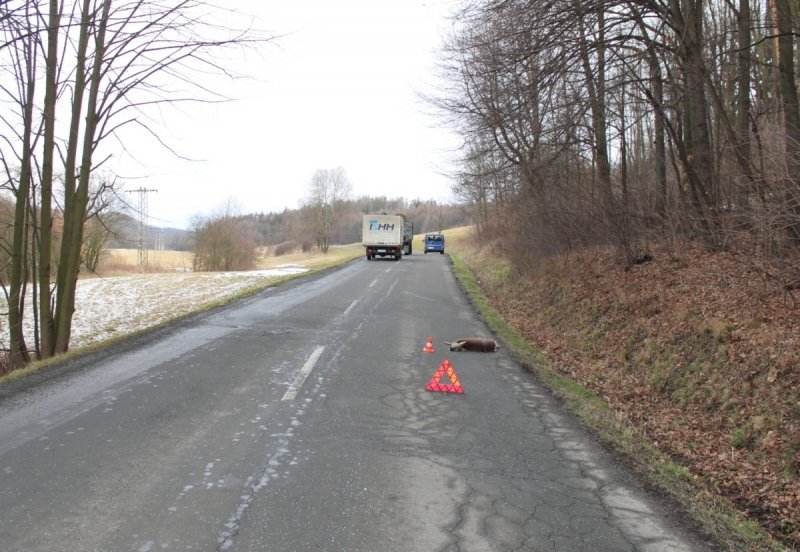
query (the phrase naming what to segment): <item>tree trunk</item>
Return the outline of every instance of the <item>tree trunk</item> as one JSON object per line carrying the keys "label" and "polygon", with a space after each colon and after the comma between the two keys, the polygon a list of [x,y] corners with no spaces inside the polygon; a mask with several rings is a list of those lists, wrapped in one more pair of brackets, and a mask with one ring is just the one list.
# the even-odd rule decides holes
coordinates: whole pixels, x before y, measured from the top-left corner
{"label": "tree trunk", "polygon": [[[790,178],[800,180],[800,108],[798,104],[798,93],[796,82],[794,55],[794,41],[792,15],[789,0],[774,0],[775,18],[778,35],[776,42],[776,58],[778,66],[780,95],[782,99],[786,140],[786,155]],[[800,181],[795,185],[800,186]]]}
{"label": "tree trunk", "polygon": [[691,130],[691,144],[692,165],[697,178],[696,183],[699,197],[703,200],[705,208],[715,204],[712,196],[713,184],[713,163],[710,134],[708,126],[708,107],[705,86],[706,79],[702,48],[703,40],[702,22],[703,18],[702,0],[688,0],[688,4],[684,57],[684,69],[687,87],[689,126]]}
{"label": "tree trunk", "polygon": [[621,226],[621,240],[626,258],[626,269],[630,269],[633,265],[635,254],[631,224],[630,209],[630,201],[628,183],[628,150],[626,132],[626,115],[625,96],[626,92],[624,82],[620,91],[619,111],[620,123],[620,183],[622,195],[621,216],[619,223]]}
{"label": "tree trunk", "polygon": [[60,29],[60,16],[58,0],[50,0],[49,8],[48,37],[44,107],[44,132],[42,169],[39,259],[39,305],[41,332],[39,347],[40,355],[45,358],[52,356],[54,352],[52,300],[51,286],[52,268],[52,234],[53,230],[52,203],[52,187],[54,170],[55,128],[55,111],[57,99],[58,39]]}
{"label": "tree trunk", "polygon": [[789,181],[785,200],[788,207],[789,220],[787,226],[789,235],[794,243],[800,245],[800,110],[796,82],[794,58],[794,40],[791,8],[789,0],[773,0],[773,18],[778,34],[775,45],[780,94],[782,102],[785,139],[785,157]]}
{"label": "tree trunk", "polygon": [[645,85],[641,86],[645,95],[654,109],[654,115],[653,168],[656,178],[656,190],[655,213],[662,220],[666,219],[668,201],[666,163],[666,141],[665,120],[667,116],[664,107],[664,83],[661,65],[656,52],[656,46],[642,17],[637,15],[636,22],[646,44],[646,54],[650,77],[649,88]]}
{"label": "tree trunk", "polygon": [[[752,61],[751,56],[751,31],[752,21],[750,7],[750,0],[739,0],[739,8],[737,16],[738,36],[737,72],[738,86],[736,125],[737,142],[736,143],[737,155],[745,166],[753,167],[749,135],[751,108],[750,100],[751,74]],[[745,208],[747,194],[753,190],[737,190],[737,208]],[[750,184],[752,188],[752,178]]]}
{"label": "tree trunk", "polygon": [[[56,353],[62,353],[68,350],[71,333],[71,324],[75,306],[75,294],[80,265],[82,239],[88,201],[88,190],[92,167],[91,162],[98,117],[97,109],[102,68],[105,51],[105,32],[112,0],[104,0],[103,11],[98,21],[88,13],[89,0],[85,0],[84,6],[88,10],[82,16],[81,42],[87,42],[90,30],[89,23],[97,26],[92,74],[89,80],[89,96],[87,104],[80,171],[75,186],[76,178],[72,177],[73,186],[67,195],[65,190],[64,227],[59,267],[58,290],[58,301],[56,307],[54,348]],[[85,49],[82,57],[85,65]],[[77,81],[76,77],[76,97],[77,95]]]}
{"label": "tree trunk", "polygon": [[56,282],[56,297],[54,319],[53,346],[53,355],[67,351],[69,338],[62,335],[70,330],[70,321],[72,314],[66,307],[70,293],[67,286],[70,280],[68,263],[69,259],[69,241],[73,233],[75,196],[77,184],[77,153],[80,136],[80,121],[83,108],[83,99],[86,88],[86,56],[92,17],[90,0],[84,0],[81,13],[73,90],[73,98],[64,174],[64,201],[62,238]]}
{"label": "tree trunk", "polygon": [[597,58],[596,75],[592,68],[583,14],[578,13],[579,38],[579,48],[587,91],[589,98],[591,112],[593,149],[596,166],[596,170],[601,197],[601,205],[606,217],[614,217],[614,211],[613,198],[611,186],[611,172],[608,151],[605,87],[605,64],[604,27],[604,2],[601,0],[597,7],[599,35],[595,52]]}
{"label": "tree trunk", "polygon": [[685,107],[684,113],[685,123],[683,140],[685,152],[680,158],[688,179],[691,203],[700,229],[704,237],[712,247],[719,247],[719,237],[716,230],[717,222],[711,210],[715,204],[710,190],[714,189],[713,160],[710,133],[708,126],[708,106],[705,88],[706,74],[703,58],[703,0],[670,0],[670,26],[677,32],[679,44],[678,54],[684,79]]}
{"label": "tree trunk", "polygon": [[11,263],[9,279],[8,314],[9,331],[10,359],[12,369],[29,362],[30,358],[24,337],[23,328],[25,300],[25,287],[28,273],[27,246],[28,208],[32,174],[32,145],[33,121],[36,77],[35,73],[37,44],[32,30],[28,29],[27,36],[20,39],[16,46],[21,54],[19,70],[20,77],[24,79],[24,97],[21,103],[23,120],[21,163],[19,181],[17,188],[11,254]]}
{"label": "tree trunk", "polygon": [[[663,105],[664,98],[663,79],[660,65],[655,53],[651,51],[649,58],[652,89],[652,100],[656,105],[656,111],[654,123],[654,171],[656,176],[657,190],[656,213],[662,220],[666,220],[668,202],[666,164],[666,138]],[[648,47],[652,50],[652,46]]]}

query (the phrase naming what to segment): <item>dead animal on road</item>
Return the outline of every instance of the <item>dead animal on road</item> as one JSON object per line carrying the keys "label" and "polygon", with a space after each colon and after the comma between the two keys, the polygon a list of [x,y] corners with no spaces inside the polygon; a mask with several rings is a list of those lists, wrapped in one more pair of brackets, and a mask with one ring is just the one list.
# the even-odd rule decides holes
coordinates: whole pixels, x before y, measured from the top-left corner
{"label": "dead animal on road", "polygon": [[500,348],[499,344],[494,339],[478,338],[465,338],[456,340],[453,342],[445,342],[449,347],[451,351],[489,352],[497,352]]}

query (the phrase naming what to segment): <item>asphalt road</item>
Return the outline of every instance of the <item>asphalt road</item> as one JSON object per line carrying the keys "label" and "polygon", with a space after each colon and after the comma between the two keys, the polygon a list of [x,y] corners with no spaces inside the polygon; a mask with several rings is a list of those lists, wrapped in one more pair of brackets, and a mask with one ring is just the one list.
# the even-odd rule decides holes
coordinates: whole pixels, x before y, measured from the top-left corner
{"label": "asphalt road", "polygon": [[[366,551],[619,551],[708,550],[709,545],[683,527],[658,498],[649,495],[549,397],[540,385],[505,353],[450,353],[443,342],[466,336],[490,336],[456,284],[446,256],[416,254],[401,261],[359,260],[341,269],[275,288],[232,306],[0,389],[0,546],[5,551],[157,551],[161,550]],[[447,358],[466,392],[462,394],[428,392],[424,387]],[[434,353],[423,352],[427,337],[433,337]]]}

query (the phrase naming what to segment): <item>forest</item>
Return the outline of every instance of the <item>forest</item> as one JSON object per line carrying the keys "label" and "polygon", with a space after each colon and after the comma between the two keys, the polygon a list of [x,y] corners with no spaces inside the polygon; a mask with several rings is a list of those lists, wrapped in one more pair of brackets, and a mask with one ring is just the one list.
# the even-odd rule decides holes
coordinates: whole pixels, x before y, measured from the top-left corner
{"label": "forest", "polygon": [[[336,218],[331,230],[331,243],[338,244],[360,243],[362,236],[362,218],[364,214],[379,213],[402,214],[409,220],[413,220],[415,234],[440,231],[444,229],[470,224],[471,219],[467,210],[458,205],[442,204],[432,200],[408,200],[404,198],[389,198],[379,197],[362,197],[358,199],[341,201],[336,206]],[[261,245],[278,245],[285,241],[312,242],[315,246],[314,227],[314,218],[308,206],[297,210],[286,210],[280,213],[259,213],[241,216],[241,220],[250,224],[258,236],[257,243]]]}
{"label": "forest", "polygon": [[440,69],[446,89],[431,100],[466,141],[455,188],[462,199],[474,207],[479,230],[506,234],[509,250],[520,263],[598,243],[614,244],[626,268],[646,257],[649,240],[693,239],[711,250],[741,248],[764,272],[788,285],[800,278],[795,260],[800,240],[800,115],[798,111],[798,4],[789,0],[550,0],[495,0],[466,3],[446,41]]}

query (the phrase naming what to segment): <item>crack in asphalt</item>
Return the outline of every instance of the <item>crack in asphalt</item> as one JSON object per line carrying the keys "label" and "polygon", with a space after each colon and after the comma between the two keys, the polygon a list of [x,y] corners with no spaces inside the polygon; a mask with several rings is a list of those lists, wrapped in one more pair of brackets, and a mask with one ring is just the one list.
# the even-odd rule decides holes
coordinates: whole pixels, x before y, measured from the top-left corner
{"label": "crack in asphalt", "polygon": [[[663,552],[692,549],[689,544],[662,527],[659,514],[618,483],[615,468],[606,469],[596,450],[583,442],[586,436],[558,411],[554,400],[515,365],[501,358],[498,362],[498,377],[502,378],[518,411],[528,419],[524,433],[516,438],[535,440],[536,446],[533,458],[515,450],[510,452],[470,450],[463,443],[478,442],[478,430],[457,423],[442,427],[443,402],[454,398],[434,398],[415,382],[420,376],[419,370],[398,370],[371,396],[394,415],[370,415],[362,428],[356,422],[348,426],[350,433],[345,433],[349,446],[368,447],[371,451],[429,467],[436,475],[446,495],[452,495],[452,516],[439,526],[447,541],[438,549],[447,552],[467,552],[473,550],[629,550],[633,552]],[[352,322],[347,338],[327,338],[336,345],[326,352],[326,370],[317,377],[316,388],[305,391],[310,395],[319,393],[326,380],[340,371],[339,361],[348,341],[359,337],[372,322],[389,318],[380,310],[398,282],[388,282],[388,291],[369,303],[359,302],[359,308],[367,310]],[[274,470],[290,447],[293,434],[290,427],[277,453],[267,458],[264,470],[226,526],[229,532],[221,534],[218,551],[228,550],[237,536],[240,520],[256,494],[277,474]],[[405,367],[424,365],[420,350],[391,361]],[[332,335],[346,317],[336,317],[320,334]],[[359,437],[359,433],[382,435],[381,439]],[[304,414],[301,408],[294,417]]]}

